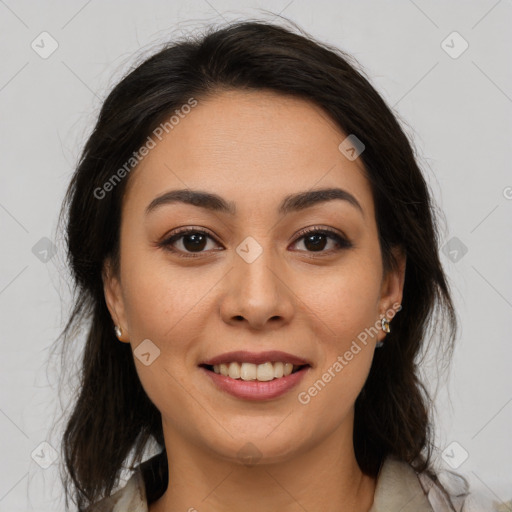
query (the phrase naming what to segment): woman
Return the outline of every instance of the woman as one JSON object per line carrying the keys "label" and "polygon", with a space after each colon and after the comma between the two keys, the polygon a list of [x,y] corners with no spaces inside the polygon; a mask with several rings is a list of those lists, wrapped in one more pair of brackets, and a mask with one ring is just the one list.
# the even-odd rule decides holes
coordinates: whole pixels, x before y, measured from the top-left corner
{"label": "woman", "polygon": [[[430,399],[418,376],[417,355],[424,349],[430,327],[441,327],[444,354],[450,356],[456,331],[456,319],[446,278],[438,257],[438,239],[432,201],[409,142],[389,108],[345,54],[282,27],[262,22],[244,22],[166,47],[131,71],[108,95],[71,183],[64,203],[70,264],[76,281],[77,300],[64,334],[70,338],[73,327],[90,316],[79,393],[62,440],[69,483],[79,510],[130,512],[261,510],[394,511],[461,510],[467,493],[465,482],[457,486],[456,475],[442,484],[432,465]],[[134,472],[124,487],[112,493],[130,453]],[[156,441],[159,453],[141,464],[146,447]]]}

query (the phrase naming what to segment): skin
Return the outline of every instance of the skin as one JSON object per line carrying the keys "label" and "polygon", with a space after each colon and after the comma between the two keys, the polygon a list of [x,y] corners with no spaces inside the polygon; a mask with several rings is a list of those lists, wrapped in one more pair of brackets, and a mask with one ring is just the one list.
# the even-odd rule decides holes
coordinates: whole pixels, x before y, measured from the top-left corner
{"label": "skin", "polygon": [[[122,207],[120,276],[113,276],[107,260],[104,275],[105,298],[114,322],[122,328],[122,340],[135,348],[147,338],[160,349],[160,355],[147,367],[135,356],[136,369],[146,393],[161,412],[171,483],[163,496],[149,507],[150,512],[188,510],[229,512],[234,510],[292,512],[307,510],[368,512],[373,502],[376,480],[362,473],[356,461],[353,446],[354,403],[368,375],[376,343],[386,336],[381,329],[351,361],[306,406],[297,401],[298,392],[307,390],[349,348],[358,335],[402,300],[405,257],[397,252],[398,268],[384,275],[371,190],[359,158],[351,162],[337,148],[346,137],[320,108],[307,101],[267,92],[224,91],[202,101],[155,146],[131,175]],[[282,350],[310,360],[313,366],[297,388],[274,400],[255,402],[239,399],[217,389],[197,365],[221,353],[242,349],[251,351]],[[236,216],[179,203],[164,205],[145,216],[145,207],[162,192],[185,188],[213,192],[237,204]],[[292,193],[337,186],[351,193],[361,205],[362,213],[347,201],[331,200],[280,218],[276,209],[284,197]],[[196,258],[185,258],[156,245],[179,227],[203,228],[213,235]],[[347,238],[354,246],[337,250],[337,242],[327,237],[320,251],[313,250],[299,230],[315,226],[335,229]],[[235,250],[248,235],[254,238],[264,251],[253,263],[247,263]],[[246,466],[237,454],[250,441],[261,457],[256,465]],[[194,247],[182,238],[173,243],[176,250],[189,255]]]}

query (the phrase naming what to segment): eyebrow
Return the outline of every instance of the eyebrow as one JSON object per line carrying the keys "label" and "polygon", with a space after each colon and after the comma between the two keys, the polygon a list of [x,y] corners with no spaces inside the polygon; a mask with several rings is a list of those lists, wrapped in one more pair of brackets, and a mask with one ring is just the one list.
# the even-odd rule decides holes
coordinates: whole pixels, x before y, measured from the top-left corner
{"label": "eyebrow", "polygon": [[[235,215],[237,211],[236,204],[231,201],[227,201],[217,194],[208,192],[188,189],[180,189],[166,192],[152,200],[145,210],[146,215],[158,208],[164,205],[175,203],[183,203],[207,209],[213,211]],[[318,189],[292,194],[284,198],[278,209],[279,215],[285,215],[293,212],[297,212],[321,203],[334,200],[342,200],[347,202],[356,208],[364,216],[363,210],[360,204],[354,196],[347,191],[339,188],[327,188],[323,189]]]}

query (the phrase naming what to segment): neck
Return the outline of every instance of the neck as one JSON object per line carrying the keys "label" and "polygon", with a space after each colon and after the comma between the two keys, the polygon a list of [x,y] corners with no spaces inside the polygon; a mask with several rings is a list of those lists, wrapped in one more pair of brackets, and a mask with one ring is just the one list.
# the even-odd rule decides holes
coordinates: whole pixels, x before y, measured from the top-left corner
{"label": "neck", "polygon": [[208,512],[235,512],[243,508],[244,512],[268,511],[291,512],[306,510],[321,510],[325,512],[368,512],[372,505],[376,483],[376,479],[363,474],[357,463],[353,449],[352,430],[342,426],[319,445],[302,448],[300,453],[278,460],[269,461],[263,457],[253,465],[245,465],[238,461],[223,459],[192,444],[187,444],[164,427],[167,454],[169,459],[169,483],[166,491],[159,500],[149,506],[149,512],[169,512],[178,510]]}

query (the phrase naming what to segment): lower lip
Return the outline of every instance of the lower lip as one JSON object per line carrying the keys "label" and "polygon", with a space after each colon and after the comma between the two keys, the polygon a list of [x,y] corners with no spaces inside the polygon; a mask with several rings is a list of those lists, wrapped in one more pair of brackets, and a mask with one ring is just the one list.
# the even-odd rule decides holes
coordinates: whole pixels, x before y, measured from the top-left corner
{"label": "lower lip", "polygon": [[300,370],[287,376],[263,382],[257,381],[245,381],[241,379],[233,379],[229,377],[218,374],[203,367],[199,368],[210,377],[215,385],[220,389],[236,397],[241,399],[257,401],[274,399],[283,395],[299,384],[311,367],[307,366]]}

